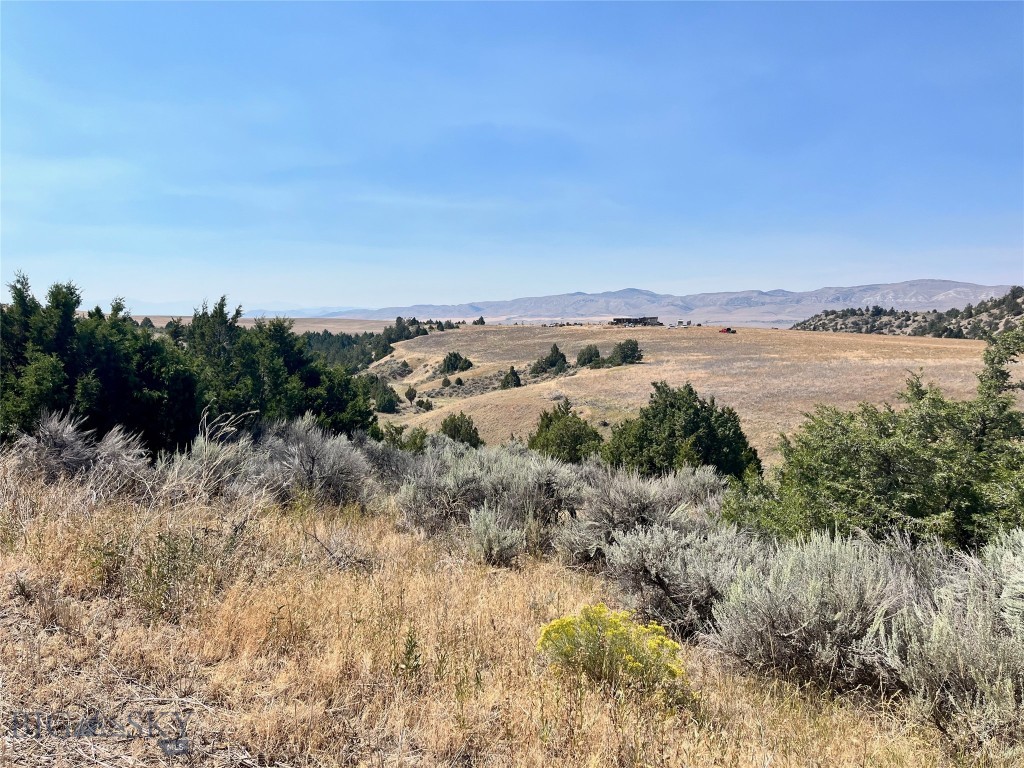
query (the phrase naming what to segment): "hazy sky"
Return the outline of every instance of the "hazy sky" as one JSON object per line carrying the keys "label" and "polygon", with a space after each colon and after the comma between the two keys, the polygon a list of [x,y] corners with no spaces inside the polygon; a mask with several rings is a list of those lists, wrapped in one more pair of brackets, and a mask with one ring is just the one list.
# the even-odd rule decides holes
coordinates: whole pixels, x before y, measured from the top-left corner
{"label": "hazy sky", "polygon": [[478,300],[637,287],[663,292],[817,287],[937,277],[991,284],[1024,281],[1024,7],[1023,3],[793,3],[650,4],[4,3],[2,11],[2,278],[24,270],[39,293],[54,281],[75,280],[91,305],[121,294],[141,310],[172,301],[176,312],[224,293],[247,307],[374,306]]}

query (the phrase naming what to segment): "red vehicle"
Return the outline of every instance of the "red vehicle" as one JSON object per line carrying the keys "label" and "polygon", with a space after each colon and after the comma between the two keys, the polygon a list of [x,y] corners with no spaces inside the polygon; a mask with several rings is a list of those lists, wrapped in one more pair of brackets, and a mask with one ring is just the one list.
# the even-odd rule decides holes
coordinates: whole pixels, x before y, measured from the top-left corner
{"label": "red vehicle", "polygon": [[735,330],[730,327],[725,327],[727,328],[723,328],[718,332],[722,333],[726,333],[735,334],[737,330]]}

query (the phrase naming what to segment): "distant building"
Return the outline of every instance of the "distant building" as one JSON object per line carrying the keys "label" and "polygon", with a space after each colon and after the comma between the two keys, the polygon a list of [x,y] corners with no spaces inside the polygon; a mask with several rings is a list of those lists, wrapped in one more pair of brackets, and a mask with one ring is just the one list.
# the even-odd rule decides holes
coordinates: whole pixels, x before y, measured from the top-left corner
{"label": "distant building", "polygon": [[632,327],[641,326],[662,326],[663,324],[659,321],[658,317],[636,317],[632,318],[613,318],[609,325],[618,326]]}

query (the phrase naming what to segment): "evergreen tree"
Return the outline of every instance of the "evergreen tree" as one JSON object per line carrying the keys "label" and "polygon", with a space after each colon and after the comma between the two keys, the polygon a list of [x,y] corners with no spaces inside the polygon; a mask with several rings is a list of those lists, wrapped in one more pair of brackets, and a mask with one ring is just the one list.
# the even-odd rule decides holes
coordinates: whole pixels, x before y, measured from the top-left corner
{"label": "evergreen tree", "polygon": [[458,414],[450,414],[442,421],[440,431],[453,440],[464,443],[474,448],[480,447],[484,444],[471,417],[460,411]]}
{"label": "evergreen tree", "polygon": [[536,430],[528,439],[528,447],[548,456],[572,463],[579,463],[588,456],[597,452],[602,444],[601,434],[573,411],[570,401],[566,398],[550,411],[544,411],[540,416]]}
{"label": "evergreen tree", "polygon": [[441,362],[440,371],[443,374],[447,374],[460,372],[468,370],[472,367],[473,363],[456,351],[449,351]]}
{"label": "evergreen tree", "polygon": [[557,344],[553,344],[548,354],[535,362],[532,366],[530,370],[531,375],[542,375],[549,372],[553,372],[557,374],[565,371],[567,367],[567,360],[565,355],[559,349]]}
{"label": "evergreen tree", "polygon": [[604,456],[613,466],[624,466],[648,476],[665,474],[686,466],[712,465],[721,473],[739,478],[749,471],[760,472],[760,462],[755,451],[749,444],[740,426],[738,416],[732,408],[716,406],[713,396],[708,400],[701,399],[689,383],[678,389],[670,388],[665,382],[655,383],[648,405],[640,410],[639,417],[625,421],[613,429],[611,440],[605,445]]}
{"label": "evergreen tree", "polygon": [[601,360],[600,351],[596,345],[591,344],[583,347],[578,354],[577,359],[577,366],[583,367],[595,364],[600,364]]}
{"label": "evergreen tree", "polygon": [[500,388],[502,389],[517,388],[523,385],[520,377],[514,366],[510,366],[509,371],[504,376],[501,381]]}
{"label": "evergreen tree", "polygon": [[638,363],[642,360],[643,356],[637,340],[633,339],[628,339],[615,345],[611,353],[604,363],[609,366],[618,366]]}

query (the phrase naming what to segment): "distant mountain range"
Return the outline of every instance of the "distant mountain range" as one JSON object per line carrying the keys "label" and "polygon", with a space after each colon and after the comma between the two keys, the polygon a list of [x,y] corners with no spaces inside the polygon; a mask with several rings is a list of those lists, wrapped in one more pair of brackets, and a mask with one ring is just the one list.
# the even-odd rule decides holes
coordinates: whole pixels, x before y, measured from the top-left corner
{"label": "distant mountain range", "polygon": [[258,310],[246,313],[251,316],[279,314],[295,317],[329,317],[386,320],[397,316],[438,319],[469,320],[482,316],[490,323],[535,323],[559,321],[607,320],[614,317],[659,316],[665,323],[689,320],[695,323],[756,326],[789,326],[825,310],[877,305],[887,308],[914,310],[946,310],[1006,294],[1010,285],[986,286],[955,281],[923,279],[895,283],[823,288],[811,291],[797,292],[783,290],[707,293],[678,296],[633,288],[601,293],[576,293],[449,305],[426,304],[375,309],[332,308],[328,307],[270,312]]}

